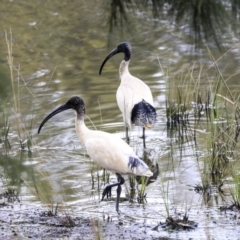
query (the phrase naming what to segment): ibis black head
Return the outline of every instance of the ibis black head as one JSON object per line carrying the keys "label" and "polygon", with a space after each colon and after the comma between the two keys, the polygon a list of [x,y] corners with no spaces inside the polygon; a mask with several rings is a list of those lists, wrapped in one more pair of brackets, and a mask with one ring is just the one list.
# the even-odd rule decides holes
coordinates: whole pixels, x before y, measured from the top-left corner
{"label": "ibis black head", "polygon": [[129,61],[131,57],[131,45],[127,42],[122,42],[124,43],[120,43],[117,47],[118,48],[113,49],[107,56],[104,60],[101,66],[99,71],[99,75],[101,75],[102,70],[104,66],[108,59],[110,59],[110,58],[118,53],[124,53],[124,59],[125,61]]}
{"label": "ibis black head", "polygon": [[42,122],[39,127],[38,132],[39,134],[41,130],[41,129],[46,122],[55,115],[66,110],[71,109],[75,110],[77,114],[78,117],[83,117],[85,114],[85,106],[84,101],[79,97],[75,96],[71,98],[70,98],[67,102],[59,107],[47,116]]}

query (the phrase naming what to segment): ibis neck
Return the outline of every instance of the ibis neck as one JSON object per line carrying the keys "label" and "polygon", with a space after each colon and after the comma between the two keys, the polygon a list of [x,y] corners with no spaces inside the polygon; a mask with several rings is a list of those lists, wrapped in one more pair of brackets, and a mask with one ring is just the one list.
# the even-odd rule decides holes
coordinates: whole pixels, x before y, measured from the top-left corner
{"label": "ibis neck", "polygon": [[119,71],[120,79],[124,74],[129,73],[128,67],[130,60],[128,61],[123,60],[120,64]]}
{"label": "ibis neck", "polygon": [[85,148],[86,144],[86,139],[88,135],[88,131],[89,133],[90,129],[88,129],[84,122],[84,116],[80,117],[76,116],[75,121],[75,126],[76,132],[81,143]]}

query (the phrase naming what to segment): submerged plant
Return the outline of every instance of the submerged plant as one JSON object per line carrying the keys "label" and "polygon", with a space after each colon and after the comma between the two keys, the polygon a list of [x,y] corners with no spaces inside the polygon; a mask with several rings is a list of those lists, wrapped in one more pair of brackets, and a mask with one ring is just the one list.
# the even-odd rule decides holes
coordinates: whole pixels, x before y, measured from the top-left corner
{"label": "submerged plant", "polygon": [[195,229],[197,227],[197,223],[193,222],[195,221],[190,221],[188,215],[185,213],[181,219],[179,216],[175,218],[171,216],[167,217],[166,222],[163,226],[169,230],[186,230]]}
{"label": "submerged plant", "polygon": [[169,89],[169,95],[167,99],[166,100],[166,110],[167,124],[168,128],[172,128],[177,126],[180,124],[184,125],[185,127],[188,123],[189,117],[189,107],[187,103],[187,100],[186,95],[184,95],[180,86],[175,89],[170,86]]}
{"label": "submerged plant", "polygon": [[9,136],[8,138],[10,128],[8,118],[6,115],[5,110],[4,112],[4,107],[2,105],[0,108],[2,108],[3,110],[1,111],[0,126],[1,131],[0,132],[0,145],[3,147],[0,147],[0,149],[4,149],[7,153],[11,148],[11,146],[9,140]]}
{"label": "submerged plant", "polygon": [[233,181],[233,182],[230,187],[230,194],[232,198],[232,203],[231,205],[227,207],[227,209],[240,211],[240,176],[239,171],[237,171],[234,169],[232,173]]}
{"label": "submerged plant", "polygon": [[20,202],[19,195],[18,191],[15,188],[11,187],[9,183],[7,178],[3,175],[1,173],[0,178],[0,194],[1,204],[4,205],[7,203],[12,203],[16,201]]}
{"label": "submerged plant", "polygon": [[57,216],[58,210],[58,204],[56,204],[55,208],[53,203],[52,205],[51,203],[51,209],[47,210],[48,211],[43,211],[41,214],[41,216],[53,217]]}

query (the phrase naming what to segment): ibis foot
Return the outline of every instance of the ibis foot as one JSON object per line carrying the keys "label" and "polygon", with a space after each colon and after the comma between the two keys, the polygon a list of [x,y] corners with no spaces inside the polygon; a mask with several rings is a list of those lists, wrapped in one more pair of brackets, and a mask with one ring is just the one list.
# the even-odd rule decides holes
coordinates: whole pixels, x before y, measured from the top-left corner
{"label": "ibis foot", "polygon": [[109,198],[111,198],[111,192],[112,186],[110,185],[109,185],[105,186],[105,187],[102,194],[102,202],[104,198],[106,195],[107,200]]}

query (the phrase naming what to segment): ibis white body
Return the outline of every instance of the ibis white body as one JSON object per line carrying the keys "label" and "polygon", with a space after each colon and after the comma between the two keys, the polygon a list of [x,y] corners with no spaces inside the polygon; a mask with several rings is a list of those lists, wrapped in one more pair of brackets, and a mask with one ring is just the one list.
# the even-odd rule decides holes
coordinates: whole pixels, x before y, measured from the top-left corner
{"label": "ibis white body", "polygon": [[128,129],[131,129],[133,125],[141,126],[143,129],[143,144],[144,148],[146,147],[145,140],[145,128],[151,128],[156,121],[156,110],[153,105],[153,99],[152,94],[150,89],[144,82],[130,74],[128,68],[131,56],[131,45],[127,42],[123,42],[118,45],[117,48],[113,49],[107,56],[102,63],[99,72],[100,75],[105,64],[110,58],[116,54],[120,53],[124,53],[124,59],[121,63],[119,68],[120,80],[121,82],[116,95],[117,101],[119,108],[122,113],[124,122],[126,129],[126,138],[129,143]]}
{"label": "ibis white body", "polygon": [[92,130],[87,127],[84,122],[85,110],[85,106],[84,102],[80,97],[74,96],[65,103],[56,109],[47,116],[45,118],[40,125],[38,131],[39,134],[43,126],[47,121],[55,115],[66,110],[71,109],[75,110],[76,114],[75,120],[75,124],[76,132],[82,145],[85,147],[88,153],[92,160],[96,162],[97,165],[106,169],[116,174],[118,179],[117,183],[110,184],[106,186],[103,192],[102,197],[102,201],[106,195],[107,197],[111,196],[111,188],[117,186],[117,191],[116,210],[119,211],[119,202],[121,191],[121,186],[125,180],[121,175],[123,174],[144,176],[151,177],[153,174],[145,163],[140,159],[139,159],[130,146],[126,143],[120,138],[112,134],[101,131]]}
{"label": "ibis white body", "polygon": [[136,155],[131,147],[119,137],[109,133],[101,131],[92,130],[87,128],[83,120],[76,117],[75,125],[77,134],[79,138],[81,143],[86,149],[91,159],[95,161],[97,165],[102,167],[114,173],[133,175],[138,175],[150,177],[152,173],[146,164],[140,159]]}
{"label": "ibis white body", "polygon": [[[119,68],[120,84],[117,91],[116,96],[118,106],[123,116],[123,119],[126,127],[132,128],[131,116],[134,105],[144,100],[148,103],[153,106],[153,97],[150,89],[147,84],[146,84],[141,80],[131,75],[128,69],[129,63],[131,61],[127,61],[123,60],[121,63]],[[143,127],[150,128],[153,126],[147,122],[146,123]]]}

